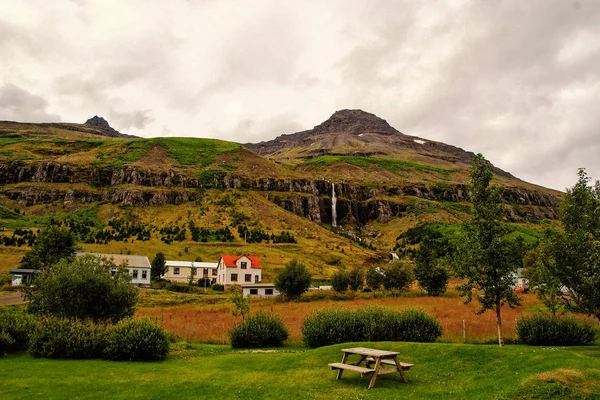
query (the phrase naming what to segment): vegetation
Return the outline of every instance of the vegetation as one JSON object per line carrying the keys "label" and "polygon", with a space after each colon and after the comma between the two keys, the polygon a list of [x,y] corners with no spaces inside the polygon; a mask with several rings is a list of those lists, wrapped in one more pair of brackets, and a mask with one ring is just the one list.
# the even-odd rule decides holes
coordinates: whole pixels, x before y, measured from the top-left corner
{"label": "vegetation", "polygon": [[251,316],[246,320],[235,325],[230,332],[230,343],[233,348],[250,348],[273,347],[281,347],[289,335],[288,331],[280,317],[276,314],[270,312],[262,311]]}
{"label": "vegetation", "polygon": [[344,163],[363,168],[367,168],[373,166],[395,173],[405,172],[415,170],[433,172],[446,176],[457,171],[448,169],[434,167],[429,165],[412,162],[404,160],[381,158],[354,156],[320,156],[305,162],[305,165],[320,166],[331,166],[340,163]]}
{"label": "vegetation", "polygon": [[349,285],[349,279],[348,274],[342,271],[337,271],[332,277],[331,281],[331,285],[333,289],[337,292],[343,292],[347,290]]}
{"label": "vegetation", "polygon": [[242,288],[237,285],[233,285],[228,288],[228,292],[229,296],[228,301],[233,304],[233,308],[231,312],[233,316],[241,316],[243,321],[245,321],[246,317],[250,312],[250,296],[244,297],[243,294]]}
{"label": "vegetation", "polygon": [[490,310],[495,311],[498,333],[498,342],[501,348],[504,343],[503,337],[501,309],[504,304],[513,307],[519,304],[519,299],[513,290],[513,281],[518,268],[522,263],[522,248],[514,241],[507,238],[508,230],[502,223],[503,209],[501,197],[504,188],[489,185],[493,175],[493,165],[480,154],[474,158],[470,173],[471,179],[469,183],[470,198],[473,204],[471,222],[465,225],[465,236],[463,242],[457,247],[457,255],[453,260],[454,268],[458,277],[466,279],[465,283],[459,287],[460,294],[467,297],[467,303],[472,300],[474,291],[482,292],[477,298],[481,306],[480,313]]}
{"label": "vegetation", "polygon": [[30,333],[33,329],[34,320],[32,316],[20,309],[0,309],[0,340],[3,342],[0,345],[0,356],[6,353],[24,350],[28,346]]}
{"label": "vegetation", "polygon": [[164,253],[158,252],[152,260],[151,265],[151,276],[158,280],[167,273],[168,268],[166,266],[166,259]]}
{"label": "vegetation", "polygon": [[310,347],[319,347],[339,343],[363,341],[394,341],[433,342],[441,336],[442,327],[440,322],[423,311],[411,309],[401,312],[382,307],[371,306],[354,310],[342,309],[324,309],[308,316],[302,326],[302,332],[303,342]]}
{"label": "vegetation", "polygon": [[127,270],[121,266],[117,266],[110,260],[103,259],[92,255],[84,255],[71,261],[63,259],[51,268],[47,268],[35,279],[35,285],[26,288],[25,294],[29,301],[29,309],[32,313],[40,315],[50,315],[62,318],[91,319],[97,321],[116,322],[126,317],[133,315],[138,297],[137,289],[130,284],[131,279]]}
{"label": "vegetation", "polygon": [[447,270],[438,264],[439,260],[428,237],[426,237],[416,255],[414,273],[420,287],[424,290],[431,296],[440,296],[446,292],[449,276]]}
{"label": "vegetation", "polygon": [[363,271],[357,268],[353,268],[348,274],[348,280],[350,289],[354,291],[362,290],[363,289],[364,281],[364,275]]}
{"label": "vegetation", "polygon": [[285,267],[278,272],[275,278],[274,283],[275,287],[284,295],[289,299],[295,299],[310,288],[311,276],[304,264],[294,259],[285,265]]}
{"label": "vegetation", "polygon": [[148,320],[134,320],[128,319],[122,321],[115,325],[108,328],[108,332],[106,338],[106,345],[103,351],[103,357],[110,360],[119,361],[152,361],[163,360],[169,352],[169,338],[166,332],[162,328]]}
{"label": "vegetation", "polygon": [[51,266],[63,259],[71,260],[74,257],[76,249],[76,241],[74,236],[68,228],[52,225],[39,233],[38,237],[30,251],[26,253],[20,263],[22,268],[40,269]]}
{"label": "vegetation", "polygon": [[562,346],[587,345],[595,342],[597,338],[598,334],[597,328],[590,322],[585,320],[578,320],[574,318],[561,318],[551,315],[538,314],[533,316],[520,318],[517,322],[516,329],[520,342],[531,345],[546,346]]}
{"label": "vegetation", "polygon": [[391,290],[393,289],[401,291],[405,291],[409,289],[414,280],[413,272],[409,263],[399,260],[393,260],[384,270],[384,274],[383,285],[386,290]]}

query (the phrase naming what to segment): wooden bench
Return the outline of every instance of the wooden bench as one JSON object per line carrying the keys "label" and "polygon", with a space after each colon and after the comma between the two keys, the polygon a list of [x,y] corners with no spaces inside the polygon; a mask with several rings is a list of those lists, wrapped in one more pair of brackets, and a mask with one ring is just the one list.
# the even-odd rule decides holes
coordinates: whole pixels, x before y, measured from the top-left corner
{"label": "wooden bench", "polygon": [[362,375],[361,376],[374,374],[375,370],[374,369],[362,367],[350,364],[338,363],[329,363],[331,364],[327,364],[331,367],[332,370],[348,370],[360,373]]}
{"label": "wooden bench", "polygon": [[[416,364],[411,364],[399,362],[400,366],[402,370],[410,370]],[[383,364],[392,366],[396,366],[396,364],[394,360],[387,359],[383,359],[380,361],[382,365]],[[372,363],[375,363],[375,359],[372,358],[372,357],[368,357],[370,358],[365,359],[366,365],[368,365]]]}

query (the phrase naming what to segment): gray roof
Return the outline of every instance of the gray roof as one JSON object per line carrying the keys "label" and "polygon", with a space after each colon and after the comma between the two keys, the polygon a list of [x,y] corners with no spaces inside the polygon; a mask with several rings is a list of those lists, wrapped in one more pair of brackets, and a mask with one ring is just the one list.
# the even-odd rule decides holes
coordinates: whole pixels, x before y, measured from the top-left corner
{"label": "gray roof", "polygon": [[218,265],[218,263],[203,262],[189,261],[167,260],[166,259],[165,265],[168,267],[187,267],[202,268],[217,269]]}
{"label": "gray roof", "polygon": [[90,253],[78,252],[75,256],[91,255],[112,260],[115,264],[119,265],[125,263],[127,267],[151,269],[151,265],[149,261],[148,257],[140,255],[132,255],[112,254],[94,253]]}
{"label": "gray roof", "polygon": [[38,269],[11,269],[9,270],[10,274],[22,274],[39,273],[42,271]]}

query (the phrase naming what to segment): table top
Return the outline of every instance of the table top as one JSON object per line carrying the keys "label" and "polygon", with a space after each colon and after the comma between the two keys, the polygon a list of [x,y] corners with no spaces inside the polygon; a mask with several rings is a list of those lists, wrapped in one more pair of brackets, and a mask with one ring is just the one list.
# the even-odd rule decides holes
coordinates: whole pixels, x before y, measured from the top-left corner
{"label": "table top", "polygon": [[373,357],[384,357],[384,358],[397,356],[401,353],[391,351],[374,349],[361,347],[355,348],[342,349],[343,352],[347,353]]}

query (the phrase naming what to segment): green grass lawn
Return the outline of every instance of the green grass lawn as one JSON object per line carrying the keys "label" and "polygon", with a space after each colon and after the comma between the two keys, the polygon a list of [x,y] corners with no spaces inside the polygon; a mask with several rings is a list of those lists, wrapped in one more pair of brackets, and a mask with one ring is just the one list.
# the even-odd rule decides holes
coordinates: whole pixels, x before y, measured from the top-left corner
{"label": "green grass lawn", "polygon": [[[389,342],[336,345],[312,350],[290,346],[280,350],[234,351],[229,346],[201,345],[179,343],[174,345],[170,356],[164,362],[152,363],[36,359],[24,354],[7,356],[0,360],[0,399],[71,399],[75,398],[144,399],[394,399],[404,398],[425,399],[451,398],[460,399],[537,399],[559,398],[574,399],[600,398],[600,346],[569,348],[556,348],[510,345],[502,349],[489,345],[427,344]],[[335,381],[335,372],[328,369],[327,363],[340,361],[342,348],[357,345],[400,351],[400,360],[416,364],[414,369],[407,372],[409,383],[403,383],[398,375],[394,374],[379,377],[374,390],[366,391],[369,379],[347,370],[341,380]]]}

